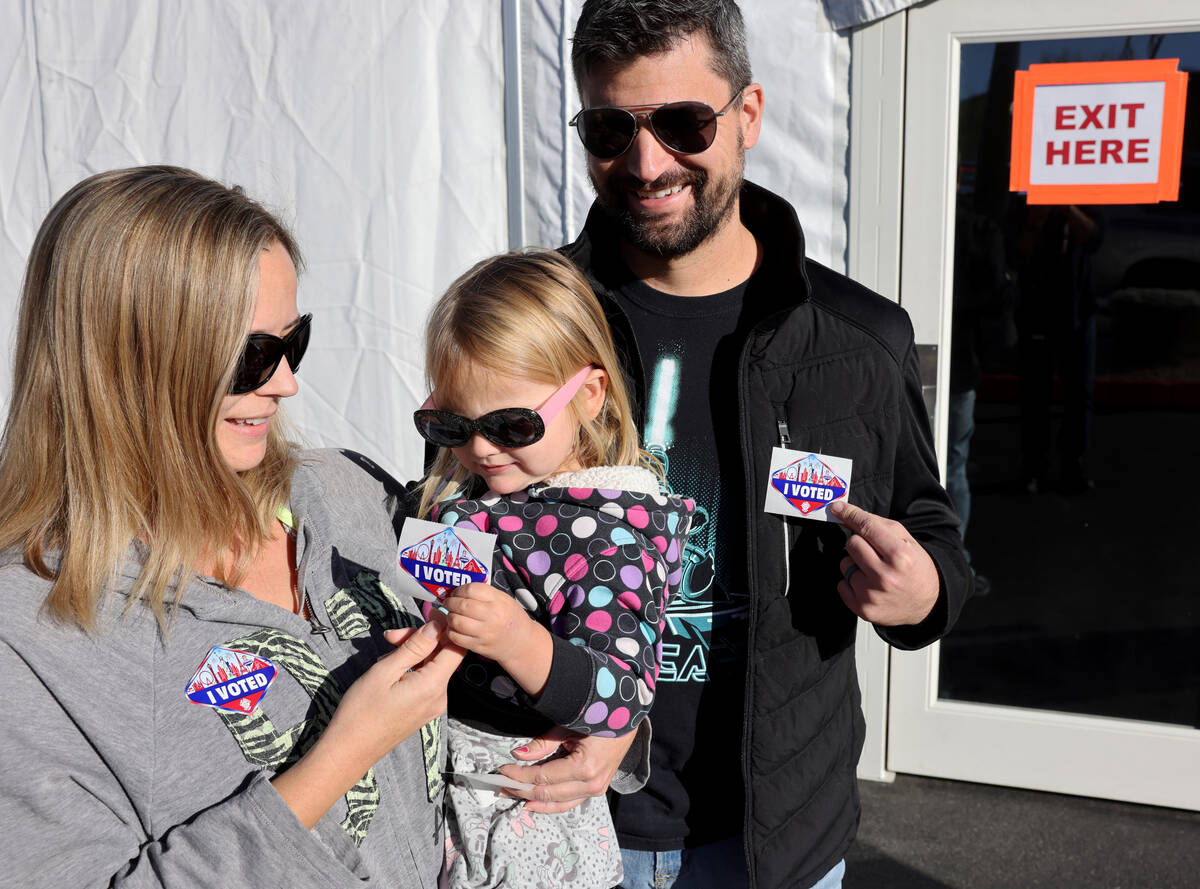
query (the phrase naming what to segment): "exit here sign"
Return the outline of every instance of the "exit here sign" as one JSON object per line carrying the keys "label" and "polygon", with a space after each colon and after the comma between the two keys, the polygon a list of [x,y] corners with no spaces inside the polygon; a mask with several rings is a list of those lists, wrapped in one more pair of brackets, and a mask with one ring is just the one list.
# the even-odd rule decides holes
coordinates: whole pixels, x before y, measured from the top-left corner
{"label": "exit here sign", "polygon": [[1015,72],[1010,190],[1026,192],[1029,204],[1106,203],[1145,203],[1178,199],[1187,74],[1178,70],[1178,59],[1030,65],[1029,70]]}

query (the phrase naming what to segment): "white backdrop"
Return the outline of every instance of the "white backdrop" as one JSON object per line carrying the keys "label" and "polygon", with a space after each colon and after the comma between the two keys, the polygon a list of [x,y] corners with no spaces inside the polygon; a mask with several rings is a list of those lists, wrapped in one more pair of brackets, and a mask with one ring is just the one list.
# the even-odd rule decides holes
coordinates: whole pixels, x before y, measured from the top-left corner
{"label": "white backdrop", "polygon": [[244,188],[292,223],[308,263],[300,283],[301,310],[314,312],[314,344],[300,373],[301,393],[286,404],[305,442],[357,447],[403,475],[419,472],[421,451],[409,415],[422,399],[420,329],[431,299],[468,264],[507,245],[501,30],[499,3],[434,0],[372,3],[205,0],[40,0],[6,4],[0,14],[0,57],[6,68],[0,97],[0,316],[3,366],[0,400],[8,400],[12,329],[22,268],[38,224],[53,201],[84,176],[103,169],[155,162],[176,163]]}
{"label": "white backdrop", "polygon": [[[554,246],[575,236],[591,200],[582,150],[566,121],[578,106],[569,68],[569,38],[579,0],[382,0],[376,3],[267,0],[9,0],[0,10],[0,361],[0,402],[8,403],[12,334],[22,268],[37,227],[51,203],[79,179],[99,170],[144,163],[173,162],[243,187],[293,224],[309,264],[300,284],[301,310],[314,312],[314,341],[288,409],[306,444],[354,446],[406,479],[420,471],[421,446],[408,416],[422,399],[420,328],[431,301],[469,263],[514,243]],[[755,78],[765,86],[766,117],[762,141],[748,155],[748,176],[793,201],[807,232],[810,256],[841,270],[845,265],[849,38],[832,30],[825,4],[840,25],[866,20],[908,4],[903,0],[744,0]],[[520,111],[519,144],[505,146],[505,101]],[[518,35],[505,56],[501,8]]]}

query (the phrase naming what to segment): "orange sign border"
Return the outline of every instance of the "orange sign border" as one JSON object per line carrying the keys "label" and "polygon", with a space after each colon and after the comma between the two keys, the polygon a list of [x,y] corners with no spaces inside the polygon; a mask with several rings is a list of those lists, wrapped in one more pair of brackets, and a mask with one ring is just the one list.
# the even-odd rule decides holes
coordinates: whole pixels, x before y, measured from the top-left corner
{"label": "orange sign border", "polygon": [[[1028,71],[1015,71],[1012,140],[1010,164],[1010,191],[1026,191],[1028,204],[1059,204],[1082,203],[1094,204],[1143,203],[1177,200],[1182,156],[1182,143],[1188,74],[1178,70],[1179,58],[1171,59],[1031,64]],[[1037,86],[1067,84],[1120,83],[1126,82],[1162,82],[1164,86],[1163,122],[1157,181],[1147,183],[1034,186],[1030,182],[1034,92]]]}

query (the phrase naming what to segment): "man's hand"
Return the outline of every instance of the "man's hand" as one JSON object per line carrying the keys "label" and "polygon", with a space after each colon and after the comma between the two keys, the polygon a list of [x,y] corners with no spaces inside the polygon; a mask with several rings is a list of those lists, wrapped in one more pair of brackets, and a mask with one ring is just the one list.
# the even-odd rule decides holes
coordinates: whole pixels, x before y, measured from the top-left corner
{"label": "man's hand", "polygon": [[531,812],[554,813],[570,810],[587,798],[604,794],[638,732],[633,731],[616,738],[582,736],[559,729],[548,733],[513,752],[518,759],[529,761],[542,760],[558,751],[562,754],[541,764],[528,766],[506,765],[499,770],[508,777],[535,785],[531,791],[504,790],[505,795],[529,800],[525,808]]}
{"label": "man's hand", "polygon": [[838,591],[848,608],[867,621],[883,626],[904,626],[918,624],[931,613],[939,595],[939,576],[931,557],[901,523],[868,512],[843,500],[830,505],[830,510],[852,534],[846,542],[847,557],[839,563],[844,579],[838,583]]}

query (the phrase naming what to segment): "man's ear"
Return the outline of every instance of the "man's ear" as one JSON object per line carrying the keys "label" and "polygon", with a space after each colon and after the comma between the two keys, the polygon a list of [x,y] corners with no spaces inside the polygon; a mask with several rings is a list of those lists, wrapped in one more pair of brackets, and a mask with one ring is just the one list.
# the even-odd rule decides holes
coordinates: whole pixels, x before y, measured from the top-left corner
{"label": "man's ear", "polygon": [[748,149],[756,144],[761,130],[764,102],[764,94],[763,87],[757,83],[752,83],[743,90],[740,108],[740,118],[742,130],[744,147]]}
{"label": "man's ear", "polygon": [[590,419],[595,419],[603,407],[607,391],[608,379],[607,371],[602,368],[594,367],[580,387],[579,394],[583,399],[581,410]]}

